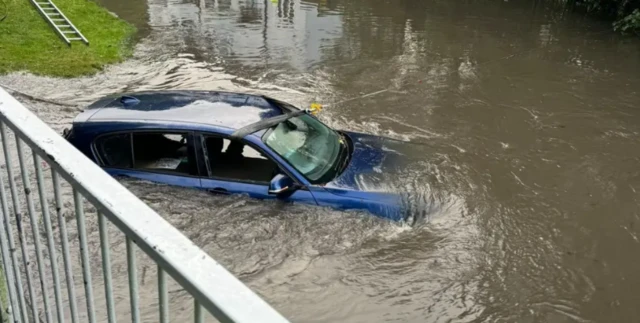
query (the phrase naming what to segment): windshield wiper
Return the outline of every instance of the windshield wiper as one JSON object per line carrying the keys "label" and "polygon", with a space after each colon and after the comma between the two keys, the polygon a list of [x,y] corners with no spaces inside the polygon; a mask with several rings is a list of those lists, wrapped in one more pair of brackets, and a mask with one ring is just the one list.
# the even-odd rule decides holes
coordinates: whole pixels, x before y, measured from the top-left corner
{"label": "windshield wiper", "polygon": [[340,143],[344,146],[344,156],[339,169],[338,167],[338,174],[342,173],[346,168],[350,159],[350,155],[349,144],[348,140],[345,135],[344,135],[340,133],[339,134],[341,137]]}

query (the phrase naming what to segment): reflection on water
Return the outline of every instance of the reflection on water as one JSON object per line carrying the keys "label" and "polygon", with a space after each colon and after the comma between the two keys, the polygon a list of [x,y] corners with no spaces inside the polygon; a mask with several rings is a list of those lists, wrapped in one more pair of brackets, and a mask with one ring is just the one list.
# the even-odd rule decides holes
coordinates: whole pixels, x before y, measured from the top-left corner
{"label": "reflection on water", "polygon": [[[404,0],[251,1],[247,0],[101,0],[106,6],[142,29],[133,60],[106,69],[101,75],[73,80],[55,80],[18,74],[0,77],[0,82],[39,96],[83,105],[103,95],[119,91],[174,89],[228,90],[267,94],[303,107],[314,101],[327,104],[320,119],[337,128],[389,136],[419,144],[410,157],[418,162],[395,181],[400,189],[430,204],[428,215],[413,228],[394,225],[361,213],[255,201],[241,197],[214,197],[198,192],[136,182],[124,184],[255,289],[294,322],[368,322],[373,321],[434,322],[502,321],[535,322],[637,321],[635,287],[640,286],[637,237],[640,142],[640,121],[635,109],[640,101],[640,43],[611,33],[609,25],[568,13],[538,1],[477,1],[455,2]],[[77,110],[24,100],[57,130],[67,127]],[[176,290],[171,303],[175,319],[188,319],[191,300]],[[147,320],[156,319],[154,284],[140,287],[149,305],[142,313]],[[118,312],[128,317],[126,288],[119,299]],[[124,259],[115,259],[116,276],[125,272]],[[114,250],[125,245],[114,237]]]}

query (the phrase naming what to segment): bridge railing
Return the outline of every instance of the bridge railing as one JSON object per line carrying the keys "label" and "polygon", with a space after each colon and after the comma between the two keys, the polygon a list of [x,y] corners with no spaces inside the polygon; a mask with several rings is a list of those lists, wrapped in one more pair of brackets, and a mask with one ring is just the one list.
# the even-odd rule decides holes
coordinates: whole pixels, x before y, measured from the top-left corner
{"label": "bridge railing", "polygon": [[[206,311],[219,322],[288,322],[285,318],[158,214],[85,156],[14,98],[0,87],[0,131],[3,159],[0,164],[0,197],[2,216],[0,223],[0,248],[2,264],[0,287],[3,318],[13,322],[84,322],[147,321],[172,322],[184,320],[171,318],[170,305],[175,294],[169,290],[168,277],[172,278],[183,297],[193,297],[193,305],[186,310],[195,322],[203,322]],[[140,296],[141,287],[148,291],[151,284],[157,291]],[[146,270],[157,273],[150,285]],[[141,256],[149,263],[140,273]],[[147,256],[137,253],[139,248]],[[119,274],[113,274],[117,266]]]}

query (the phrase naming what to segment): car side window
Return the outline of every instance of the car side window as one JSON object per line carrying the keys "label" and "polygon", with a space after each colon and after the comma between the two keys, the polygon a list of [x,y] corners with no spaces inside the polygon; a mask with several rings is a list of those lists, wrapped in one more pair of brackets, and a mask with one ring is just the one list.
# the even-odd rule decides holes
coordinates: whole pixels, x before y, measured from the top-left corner
{"label": "car side window", "polygon": [[279,171],[277,164],[250,146],[240,141],[212,136],[203,136],[203,150],[209,166],[211,177],[236,181],[244,181],[264,183],[268,183]]}
{"label": "car side window", "polygon": [[197,175],[197,169],[195,159],[187,141],[188,134],[178,132],[174,133],[152,132],[132,132],[133,140],[133,168],[136,169],[190,175]]}
{"label": "car side window", "polygon": [[122,168],[132,168],[132,162],[131,135],[128,133],[121,133],[119,134],[109,135],[98,138],[95,143],[95,148],[103,165],[107,167]]}

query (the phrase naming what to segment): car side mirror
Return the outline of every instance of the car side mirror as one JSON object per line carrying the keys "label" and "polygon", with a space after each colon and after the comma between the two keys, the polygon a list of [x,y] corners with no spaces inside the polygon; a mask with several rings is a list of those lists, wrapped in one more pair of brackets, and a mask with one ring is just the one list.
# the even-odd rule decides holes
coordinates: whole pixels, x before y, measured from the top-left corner
{"label": "car side mirror", "polygon": [[272,195],[279,195],[283,193],[297,189],[298,185],[289,177],[285,175],[281,174],[277,174],[271,181],[269,187],[268,193]]}

